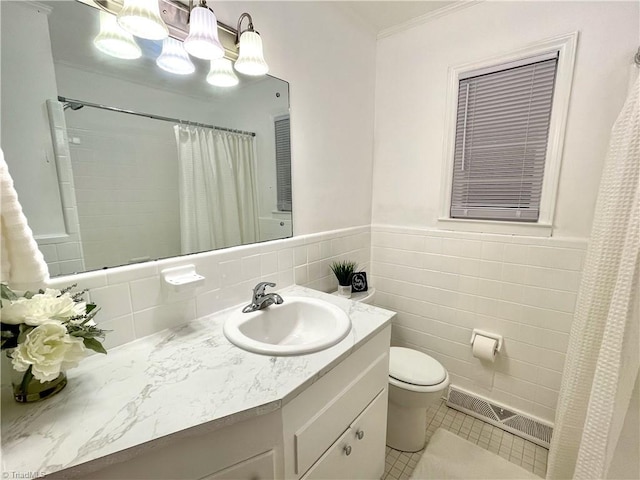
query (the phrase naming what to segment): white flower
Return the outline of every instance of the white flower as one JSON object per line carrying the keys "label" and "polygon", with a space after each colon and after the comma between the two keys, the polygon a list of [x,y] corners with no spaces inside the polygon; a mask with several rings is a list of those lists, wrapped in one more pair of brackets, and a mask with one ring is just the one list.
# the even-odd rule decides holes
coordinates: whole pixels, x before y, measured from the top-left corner
{"label": "white flower", "polygon": [[51,381],[57,378],[61,371],[77,366],[78,362],[85,356],[86,350],[82,338],[74,337],[68,334],[66,328],[59,322],[48,322],[40,325],[30,331],[23,342],[19,344],[11,354],[13,367],[18,371],[25,371],[32,365],[32,375],[41,382]]}
{"label": "white flower", "polygon": [[86,302],[74,302],[73,298],[68,292],[61,295],[60,290],[48,289],[42,294],[36,294],[30,299],[23,297],[11,302],[10,306],[3,304],[1,315],[3,323],[12,324],[19,324],[24,323],[31,326],[37,326],[42,324],[51,320],[59,320],[63,321],[86,313]]}

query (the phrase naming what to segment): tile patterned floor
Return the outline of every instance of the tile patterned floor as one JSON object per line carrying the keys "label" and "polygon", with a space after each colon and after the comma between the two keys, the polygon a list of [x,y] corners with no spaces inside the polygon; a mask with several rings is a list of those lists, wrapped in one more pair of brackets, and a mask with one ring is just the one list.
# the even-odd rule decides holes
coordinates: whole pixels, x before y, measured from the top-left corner
{"label": "tile patterned floor", "polygon": [[[448,407],[444,401],[429,408],[427,415],[427,442],[438,427],[444,428],[471,442],[504,458],[544,478],[546,473],[548,450],[533,443],[495,427],[483,421]],[[385,471],[382,480],[407,480],[415,468],[423,452],[409,453],[403,452],[386,447]]]}

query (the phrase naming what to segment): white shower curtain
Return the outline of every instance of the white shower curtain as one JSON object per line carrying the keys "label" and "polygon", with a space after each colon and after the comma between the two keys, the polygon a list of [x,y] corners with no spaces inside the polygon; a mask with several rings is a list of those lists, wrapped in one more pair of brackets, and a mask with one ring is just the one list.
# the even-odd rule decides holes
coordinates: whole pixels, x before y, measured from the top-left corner
{"label": "white shower curtain", "polygon": [[581,478],[606,478],[624,421],[640,365],[638,314],[640,239],[640,78],[635,84],[614,126],[604,169],[572,327],[550,451],[547,479]]}
{"label": "white shower curtain", "polygon": [[258,240],[258,228],[254,148],[253,136],[191,126],[177,125],[174,128],[178,148],[181,238],[182,253],[191,253],[250,243]]}

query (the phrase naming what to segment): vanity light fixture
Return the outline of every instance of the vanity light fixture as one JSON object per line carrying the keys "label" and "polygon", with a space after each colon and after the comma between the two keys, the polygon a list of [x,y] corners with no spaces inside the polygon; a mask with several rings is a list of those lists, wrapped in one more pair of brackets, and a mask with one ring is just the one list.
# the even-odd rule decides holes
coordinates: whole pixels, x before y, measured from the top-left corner
{"label": "vanity light fixture", "polygon": [[102,52],[113,57],[124,59],[138,59],[141,55],[141,50],[135,41],[132,35],[122,29],[116,21],[116,17],[104,11],[100,11],[100,30],[93,42],[96,47]]}
{"label": "vanity light fixture", "polygon": [[182,75],[187,75],[192,73],[195,71],[195,67],[184,48],[183,43],[171,37],[167,37],[163,42],[162,53],[156,60],[156,64],[162,69],[170,73]]}
{"label": "vanity light fixture", "polygon": [[124,6],[117,16],[117,23],[128,32],[138,37],[153,40],[161,40],[165,38],[170,34],[167,26],[160,16],[158,0],[124,0]]}
{"label": "vanity light fixture", "polygon": [[189,19],[189,34],[184,43],[185,48],[188,53],[195,57],[207,60],[213,60],[224,57],[224,49],[221,44],[218,37],[218,27],[217,20],[214,13],[207,5],[205,0],[200,0],[200,5],[191,9]]}
{"label": "vanity light fixture", "polygon": [[[244,12],[238,20],[237,29],[236,43],[239,47],[239,56],[235,63],[235,69],[239,72],[247,75],[256,76],[265,75],[268,71],[268,65],[264,59],[262,41],[259,33],[255,31],[250,14]],[[246,17],[249,21],[248,28],[244,31],[240,30],[242,22]]]}
{"label": "vanity light fixture", "polygon": [[237,85],[240,81],[233,70],[232,64],[230,60],[226,58],[221,58],[211,61],[210,71],[206,79],[209,84],[220,87],[229,87]]}

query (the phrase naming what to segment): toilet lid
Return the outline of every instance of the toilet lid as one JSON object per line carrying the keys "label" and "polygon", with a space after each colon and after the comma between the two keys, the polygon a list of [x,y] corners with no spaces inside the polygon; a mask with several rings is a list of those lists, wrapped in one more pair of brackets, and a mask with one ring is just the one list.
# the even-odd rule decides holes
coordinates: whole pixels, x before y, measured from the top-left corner
{"label": "toilet lid", "polygon": [[446,371],[442,365],[436,360],[428,355],[412,349],[400,347],[390,347],[390,357],[389,372],[390,376],[400,381],[416,385],[425,386],[430,386],[439,384],[446,379]]}

